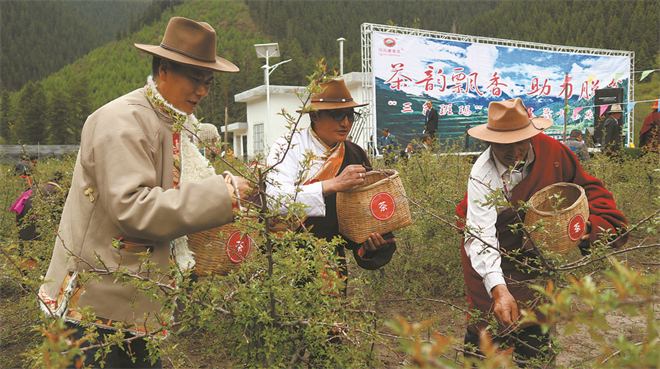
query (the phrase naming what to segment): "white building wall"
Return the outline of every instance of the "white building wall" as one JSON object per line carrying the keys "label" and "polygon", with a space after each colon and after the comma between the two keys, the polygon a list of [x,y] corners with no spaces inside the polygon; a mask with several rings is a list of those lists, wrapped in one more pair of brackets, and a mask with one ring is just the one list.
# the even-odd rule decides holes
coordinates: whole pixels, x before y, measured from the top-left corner
{"label": "white building wall", "polygon": [[[246,108],[247,130],[233,131],[230,124],[229,131],[234,133],[234,146],[237,150],[242,147],[239,135],[247,135],[248,147],[248,160],[254,160],[261,148],[255,147],[254,136],[256,124],[264,124],[264,147],[263,156],[267,155],[273,143],[280,137],[288,133],[287,122],[284,116],[280,114],[283,108],[296,120],[300,115],[295,111],[300,109],[302,103],[295,92],[296,89],[305,89],[301,86],[270,86],[270,107],[269,122],[266,113],[267,107],[265,86],[262,85],[235,95],[235,102],[243,102],[247,104]],[[361,103],[363,95],[362,90],[361,73],[353,72],[344,76],[347,86],[356,102]],[[303,129],[309,127],[309,119],[306,115],[301,118],[298,128]]]}

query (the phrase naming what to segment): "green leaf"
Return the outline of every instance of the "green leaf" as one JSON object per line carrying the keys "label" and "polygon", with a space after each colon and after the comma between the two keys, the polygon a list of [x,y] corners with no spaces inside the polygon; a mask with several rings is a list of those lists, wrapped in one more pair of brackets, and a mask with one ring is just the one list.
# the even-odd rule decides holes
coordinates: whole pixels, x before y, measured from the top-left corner
{"label": "green leaf", "polygon": [[577,327],[576,325],[572,323],[569,323],[565,325],[563,335],[565,336],[569,336],[575,333]]}
{"label": "green leaf", "polygon": [[605,340],[604,337],[598,332],[595,329],[591,328],[588,331],[590,336],[593,341],[601,343],[606,341]]}

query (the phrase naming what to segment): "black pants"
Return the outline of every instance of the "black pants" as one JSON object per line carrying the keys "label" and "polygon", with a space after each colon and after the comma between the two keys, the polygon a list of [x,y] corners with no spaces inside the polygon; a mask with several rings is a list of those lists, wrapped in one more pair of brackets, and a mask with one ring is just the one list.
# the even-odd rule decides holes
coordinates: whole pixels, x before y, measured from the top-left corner
{"label": "black pants", "polygon": [[[130,344],[123,343],[124,351],[116,345],[111,346],[111,350],[104,359],[105,363],[104,368],[162,368],[162,361],[159,359],[152,365],[149,359],[149,353],[146,345],[148,340],[141,338],[130,342]],[[95,354],[98,349],[85,351],[85,367],[90,366],[94,368],[100,368],[99,364],[95,361]],[[69,337],[76,340],[81,339],[84,335],[85,327],[70,322],[66,322],[67,327],[78,330]],[[96,343],[103,342],[106,335],[111,335],[116,333],[116,331],[102,328],[97,328],[98,335]],[[91,342],[86,342],[80,346],[83,348],[91,345]],[[131,333],[125,333],[126,338],[133,337]],[[67,368],[75,368],[74,362]],[[129,352],[135,360],[135,363],[132,362]]]}
{"label": "black pants", "polygon": [[[535,358],[541,358],[549,356],[549,346],[550,338],[548,333],[543,334],[541,327],[538,325],[534,325],[525,328],[519,329],[506,336],[497,336],[492,338],[493,343],[500,345],[506,344],[509,347],[514,347],[514,354],[517,359],[528,360]],[[464,343],[472,345],[475,349],[477,354],[484,355],[479,349],[480,340],[479,335],[467,329]],[[469,353],[465,353],[464,358],[476,358],[478,357]],[[527,345],[523,344],[520,341],[527,343]],[[525,365],[519,365],[521,368]]]}

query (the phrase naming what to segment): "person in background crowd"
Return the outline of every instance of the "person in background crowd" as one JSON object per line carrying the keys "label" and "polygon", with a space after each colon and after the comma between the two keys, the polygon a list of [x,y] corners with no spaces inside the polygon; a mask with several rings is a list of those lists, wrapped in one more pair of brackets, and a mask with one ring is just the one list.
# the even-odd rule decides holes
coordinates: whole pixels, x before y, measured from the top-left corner
{"label": "person in background crowd", "polygon": [[[57,192],[61,190],[60,184],[63,174],[60,172],[55,172],[54,177],[42,185],[34,184],[30,176],[31,168],[28,161],[22,160],[14,166],[17,176],[26,178],[27,184],[26,189],[9,208],[10,212],[15,213],[15,221],[18,228],[19,250],[19,254],[23,259],[23,266],[36,266],[36,260],[25,253],[26,249],[30,247],[29,241],[34,241],[39,239],[39,234],[37,228],[37,215],[33,210],[33,205],[36,197],[38,196],[46,200],[54,196]],[[61,209],[62,203],[55,204],[55,210]],[[59,216],[55,217],[48,217],[48,219],[59,218]],[[63,196],[58,199],[63,200]]]}
{"label": "person in background crowd", "polygon": [[644,152],[649,151],[656,151],[660,150],[660,113],[658,110],[658,104],[659,100],[655,100],[654,104],[652,107],[652,111],[645,119],[642,127],[640,131],[640,147]]}
{"label": "person in background crowd", "polygon": [[26,181],[27,187],[32,187],[31,173],[32,175],[32,169],[30,164],[31,162],[29,155],[25,154],[20,157],[18,162],[14,166],[14,170],[17,176],[24,178]]}
{"label": "person in background crowd", "polygon": [[228,147],[226,150],[221,153],[221,157],[227,161],[227,162],[231,163],[234,161],[235,157],[234,153],[232,149]]}
{"label": "person in background crowd", "polygon": [[583,142],[587,148],[590,148],[595,147],[594,137],[593,132],[594,134],[594,127],[587,127],[585,130],[583,138]]}
{"label": "person in background crowd", "polygon": [[432,139],[436,139],[436,133],[438,126],[438,114],[437,110],[433,106],[432,101],[428,100],[426,103],[427,111],[425,117],[425,126],[424,133],[429,134]]}
{"label": "person in background crowd", "polygon": [[419,154],[423,151],[428,150],[430,150],[432,140],[432,136],[427,133],[425,133],[420,136],[420,140],[419,143],[414,151],[418,154]]}
{"label": "person in background crowd", "polygon": [[623,111],[620,105],[613,105],[610,110],[610,114],[603,124],[604,130],[602,145],[603,152],[610,157],[615,158],[619,158],[621,154],[622,142],[622,128],[623,124],[622,119],[622,115]]}
{"label": "person in background crowd", "polygon": [[382,131],[383,135],[380,138],[380,147],[381,153],[384,157],[386,165],[391,165],[393,162],[396,154],[396,150],[398,146],[398,143],[396,137],[390,133],[388,128],[383,128]]}
{"label": "person in background crowd", "polygon": [[[49,316],[64,317],[69,327],[75,330],[72,338],[78,340],[84,333],[82,309],[86,308],[95,315],[94,324],[100,337],[91,344],[99,344],[105,336],[116,334],[120,327],[131,340],[100,355],[106,367],[139,368],[163,366],[159,358],[152,365],[147,347],[147,339],[135,335],[157,331],[161,326],[155,314],[162,308],[160,303],[136,291],[132,283],[123,283],[112,275],[105,275],[81,285],[78,276],[88,270],[99,257],[109,269],[125,268],[134,273],[140,273],[141,263],[136,253],[147,252],[157,269],[149,270],[149,278],[168,278],[170,262],[171,242],[189,234],[220,226],[233,221],[234,187],[213,171],[208,178],[183,181],[190,171],[186,164],[194,157],[203,158],[183,128],[192,129],[199,123],[192,112],[209,92],[215,72],[239,72],[234,64],[216,55],[216,33],[209,24],[175,16],[169,22],[160,45],[134,45],[140,50],[152,55],[152,73],[145,86],[109,102],[89,116],[84,125],[69,194],[65,203],[49,269],[39,292],[41,306]],[[247,198],[248,182],[244,179],[236,181],[241,198]],[[85,365],[98,366],[94,349],[85,353]],[[182,158],[182,153],[191,151],[195,156]]]}
{"label": "person in background crowd", "polygon": [[[525,218],[518,202],[527,201],[538,191],[551,184],[559,182],[571,182],[583,187],[589,203],[590,213],[588,220],[583,225],[582,248],[587,248],[607,231],[614,237],[614,248],[626,244],[627,236],[619,236],[628,224],[626,219],[616,207],[613,197],[600,180],[585,173],[575,155],[566,146],[541,132],[552,125],[552,120],[530,116],[520,97],[510,100],[490,102],[487,123],[470,129],[468,134],[491,145],[479,156],[470,173],[466,195],[456,209],[456,213],[464,222],[459,222],[467,231],[461,249],[469,312],[465,344],[478,348],[480,343],[479,332],[492,325],[492,315],[499,324],[491,335],[494,343],[511,345],[519,359],[527,360],[540,356],[548,355],[549,337],[538,325],[530,323],[520,324],[522,307],[526,307],[543,320],[543,316],[536,308],[538,300],[536,291],[528,287],[529,282],[538,282],[539,272],[523,267],[536,258],[533,250],[523,249],[523,232],[514,230],[511,225],[519,223],[518,216]],[[513,208],[489,204],[488,200],[496,190],[507,196]],[[474,356],[466,352],[465,358]]]}
{"label": "person in background crowd", "polygon": [[570,132],[570,136],[564,144],[571,149],[582,163],[589,162],[590,158],[587,147],[582,141],[582,133],[579,129],[575,129]]}
{"label": "person in background crowd", "polygon": [[[31,214],[33,203],[35,196],[40,196],[45,199],[54,197],[56,193],[62,191],[62,187],[60,185],[63,175],[61,172],[55,172],[53,177],[42,185],[34,187],[39,187],[39,194],[35,193],[32,189],[30,194],[26,199],[22,208],[16,214],[16,223],[19,228],[19,239],[22,241],[32,241],[37,239],[39,235],[37,231],[36,222],[37,224],[36,214]],[[63,197],[59,199],[62,203],[53,204],[58,208],[61,208],[64,199]],[[21,241],[21,247],[23,244]]]}
{"label": "person in background crowd", "polygon": [[404,159],[405,163],[406,162],[411,158],[414,153],[413,145],[412,143],[408,143],[406,146],[406,148],[400,152],[400,157]]}

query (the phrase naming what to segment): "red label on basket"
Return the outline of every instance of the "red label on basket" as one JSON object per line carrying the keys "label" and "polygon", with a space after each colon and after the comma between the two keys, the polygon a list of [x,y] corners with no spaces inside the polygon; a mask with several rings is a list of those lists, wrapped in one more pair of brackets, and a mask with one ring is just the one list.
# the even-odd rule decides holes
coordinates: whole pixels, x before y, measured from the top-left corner
{"label": "red label on basket", "polygon": [[235,231],[237,232],[232,233],[227,242],[227,246],[226,250],[229,258],[233,263],[240,263],[245,260],[249,253],[251,245],[251,241],[247,234],[243,235],[239,231]]}
{"label": "red label on basket", "polygon": [[575,241],[579,240],[584,233],[586,229],[586,225],[585,218],[580,214],[576,214],[578,215],[573,216],[569,222],[567,232],[570,240]]}
{"label": "red label on basket", "polygon": [[396,208],[396,204],[393,198],[390,194],[385,192],[382,192],[375,195],[372,199],[370,205],[370,210],[372,215],[377,219],[382,221],[389,220],[394,214]]}

